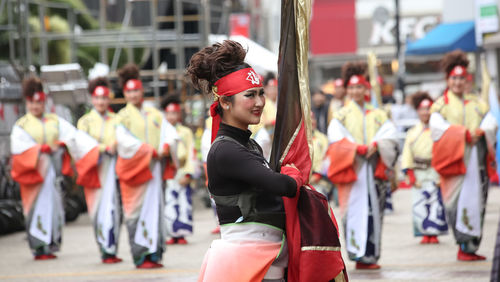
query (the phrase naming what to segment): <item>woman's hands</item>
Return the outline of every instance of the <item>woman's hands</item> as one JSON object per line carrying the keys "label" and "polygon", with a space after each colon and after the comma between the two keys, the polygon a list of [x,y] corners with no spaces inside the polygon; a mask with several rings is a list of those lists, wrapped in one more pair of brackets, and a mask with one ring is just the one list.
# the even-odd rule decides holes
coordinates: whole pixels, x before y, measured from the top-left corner
{"label": "woman's hands", "polygon": [[373,142],[369,145],[358,145],[356,149],[356,153],[361,156],[365,156],[366,158],[370,158],[371,156],[377,152],[378,147],[376,142]]}
{"label": "woman's hands", "polygon": [[116,142],[111,145],[106,147],[105,152],[110,155],[115,155],[116,153],[117,148],[117,144]]}
{"label": "woman's hands", "polygon": [[296,166],[292,163],[293,164],[287,164],[281,167],[281,173],[293,178],[296,181],[297,185],[297,189],[299,189],[303,184],[304,186],[304,181],[303,181],[301,173]]}
{"label": "woman's hands", "polygon": [[484,136],[484,132],[482,129],[478,128],[473,132],[467,130],[466,135],[466,142],[472,145],[474,145],[479,141],[482,136]]}

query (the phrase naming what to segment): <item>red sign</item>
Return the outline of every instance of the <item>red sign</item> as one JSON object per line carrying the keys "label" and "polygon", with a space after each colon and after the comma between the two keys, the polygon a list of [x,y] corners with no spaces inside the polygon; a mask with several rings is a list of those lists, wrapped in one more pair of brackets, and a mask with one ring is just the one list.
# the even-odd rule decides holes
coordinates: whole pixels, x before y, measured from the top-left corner
{"label": "red sign", "polygon": [[315,0],[313,3],[313,11],[310,26],[310,33],[311,43],[310,50],[313,55],[347,53],[355,53],[357,49],[357,39],[355,11],[355,0]]}
{"label": "red sign", "polygon": [[249,38],[250,34],[250,15],[246,14],[231,14],[230,17],[230,36],[239,35]]}

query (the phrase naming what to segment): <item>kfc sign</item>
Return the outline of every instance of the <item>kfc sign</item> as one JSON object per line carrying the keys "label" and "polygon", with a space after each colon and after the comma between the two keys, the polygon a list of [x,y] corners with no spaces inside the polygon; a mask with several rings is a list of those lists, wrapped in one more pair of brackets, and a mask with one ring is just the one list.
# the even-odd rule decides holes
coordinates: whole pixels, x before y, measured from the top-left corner
{"label": "kfc sign", "polygon": [[[379,7],[374,11],[372,19],[362,19],[358,20],[358,37],[359,47],[369,47],[389,45],[394,45],[396,42],[396,23],[394,15],[390,14],[388,10],[383,7]],[[415,40],[424,37],[426,33],[440,22],[439,15],[425,15],[421,16],[416,16],[400,17],[400,39],[403,44],[408,40]]]}

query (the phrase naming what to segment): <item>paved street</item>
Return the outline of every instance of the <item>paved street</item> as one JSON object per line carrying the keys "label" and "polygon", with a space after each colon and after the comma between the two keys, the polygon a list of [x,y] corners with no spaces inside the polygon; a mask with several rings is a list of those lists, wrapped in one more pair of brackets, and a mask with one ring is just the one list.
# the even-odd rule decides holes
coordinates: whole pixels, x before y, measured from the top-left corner
{"label": "paved street", "polygon": [[[88,217],[84,214],[75,222],[67,225],[64,230],[63,246],[57,260],[49,261],[34,261],[29,251],[23,232],[0,237],[0,280],[19,281],[168,281],[196,281],[197,273],[205,252],[211,241],[218,237],[209,233],[215,227],[212,211],[198,204],[195,211],[195,234],[188,239],[190,245],[182,246],[169,246],[164,257],[165,268],[157,270],[136,270],[131,261],[126,238],[126,229],[122,229],[119,255],[125,262],[113,265],[105,265],[101,264]],[[500,208],[500,189],[497,187],[490,189],[483,240],[479,253],[487,256],[487,261],[467,263],[456,261],[456,248],[451,234],[440,238],[442,244],[421,246],[418,238],[413,238],[410,213],[411,190],[399,190],[394,196],[395,212],[385,217],[383,235],[381,270],[367,271],[356,271],[352,262],[346,260],[348,271],[351,281],[462,281],[466,280],[489,281],[490,270]]]}

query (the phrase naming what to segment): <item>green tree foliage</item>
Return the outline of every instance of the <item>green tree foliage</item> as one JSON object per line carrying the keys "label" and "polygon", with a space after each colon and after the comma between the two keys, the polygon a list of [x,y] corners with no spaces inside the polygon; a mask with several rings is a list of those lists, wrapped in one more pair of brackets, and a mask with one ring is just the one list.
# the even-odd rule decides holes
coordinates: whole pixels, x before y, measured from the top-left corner
{"label": "green tree foliage", "polygon": [[[67,39],[63,40],[53,40],[48,43],[49,56],[48,61],[49,64],[62,64],[71,62],[71,50],[70,41]],[[70,32],[70,27],[67,21],[58,15],[50,16],[49,23],[50,32],[57,33],[66,33],[66,34]]]}

